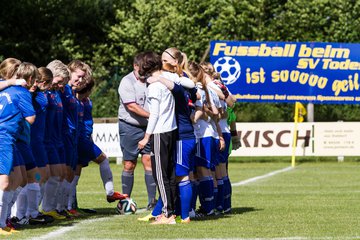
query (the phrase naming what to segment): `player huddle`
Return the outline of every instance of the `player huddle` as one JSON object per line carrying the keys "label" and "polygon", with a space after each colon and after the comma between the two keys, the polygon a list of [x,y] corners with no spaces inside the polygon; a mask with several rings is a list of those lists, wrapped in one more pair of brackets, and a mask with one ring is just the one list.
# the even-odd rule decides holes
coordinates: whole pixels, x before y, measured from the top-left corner
{"label": "player huddle", "polygon": [[[144,52],[136,56],[137,62],[133,73],[138,80],[148,84],[144,108],[148,110],[149,114],[147,126],[144,132],[144,136],[139,139],[138,149],[143,149],[150,143],[152,173],[160,195],[156,205],[151,214],[137,220],[142,221],[152,221],[152,224],[175,224],[177,215],[180,223],[189,223],[191,218],[231,213],[231,186],[228,175],[227,167],[230,145],[233,136],[234,145],[240,144],[235,128],[230,129],[228,122],[229,108],[236,102],[210,63],[188,63],[186,55],[176,48],[169,48],[164,51],[161,56],[153,52]],[[195,212],[198,196],[201,205],[200,209]]]}
{"label": "player huddle", "polygon": [[91,137],[93,124],[92,113],[92,103],[89,96],[94,85],[91,68],[84,62],[75,60],[66,65],[58,60],[51,61],[46,67],[38,68],[32,64],[13,58],[7,58],[0,65],[0,211],[0,235],[9,235],[15,232],[18,227],[29,224],[45,224],[60,219],[71,218],[78,215],[76,199],[76,186],[79,180],[82,168],[87,166],[90,160],[98,163],[108,202],[123,199],[127,196],[114,191],[112,174],[107,157],[93,142]]}

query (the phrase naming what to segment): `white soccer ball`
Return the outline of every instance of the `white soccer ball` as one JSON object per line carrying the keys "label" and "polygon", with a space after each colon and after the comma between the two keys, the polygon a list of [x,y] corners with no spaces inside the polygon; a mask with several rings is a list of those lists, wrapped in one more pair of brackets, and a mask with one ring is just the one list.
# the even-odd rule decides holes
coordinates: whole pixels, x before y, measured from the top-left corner
{"label": "white soccer ball", "polygon": [[221,78],[224,82],[227,85],[232,84],[240,77],[241,71],[241,67],[238,61],[235,59],[231,57],[223,57],[219,59],[214,63],[214,67],[216,72],[220,73]]}
{"label": "white soccer ball", "polygon": [[131,198],[125,198],[127,199],[120,200],[117,205],[116,210],[118,214],[127,215],[133,214],[135,213],[137,209],[137,205],[135,201]]}

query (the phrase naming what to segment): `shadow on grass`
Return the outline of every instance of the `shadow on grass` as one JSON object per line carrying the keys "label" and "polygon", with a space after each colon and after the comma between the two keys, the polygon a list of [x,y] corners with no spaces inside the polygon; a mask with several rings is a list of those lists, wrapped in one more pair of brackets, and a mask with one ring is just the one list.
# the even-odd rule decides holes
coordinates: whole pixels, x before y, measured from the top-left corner
{"label": "shadow on grass", "polygon": [[215,220],[223,218],[228,218],[232,216],[232,215],[236,215],[243,214],[249,212],[257,211],[261,211],[264,209],[258,209],[251,207],[243,207],[239,208],[232,208],[232,209],[231,213],[227,214],[222,214],[211,216],[205,216],[197,219],[197,218],[190,220],[193,221],[204,221]]}

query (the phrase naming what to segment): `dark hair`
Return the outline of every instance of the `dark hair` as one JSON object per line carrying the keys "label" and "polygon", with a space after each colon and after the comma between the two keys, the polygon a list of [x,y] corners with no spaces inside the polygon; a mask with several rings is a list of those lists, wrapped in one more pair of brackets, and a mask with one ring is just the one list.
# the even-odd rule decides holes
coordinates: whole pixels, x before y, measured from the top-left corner
{"label": "dark hair", "polygon": [[139,75],[144,77],[148,77],[152,75],[153,72],[158,71],[162,69],[162,65],[161,56],[154,52],[144,52],[139,66]]}
{"label": "dark hair", "polygon": [[142,58],[144,53],[141,52],[141,53],[136,54],[133,60],[133,65],[135,65],[140,66]]}

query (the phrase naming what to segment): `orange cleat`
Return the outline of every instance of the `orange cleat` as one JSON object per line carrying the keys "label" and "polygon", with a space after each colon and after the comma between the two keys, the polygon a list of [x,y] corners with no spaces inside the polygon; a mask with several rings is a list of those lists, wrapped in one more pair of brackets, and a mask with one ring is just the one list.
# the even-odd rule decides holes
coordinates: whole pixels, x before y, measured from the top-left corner
{"label": "orange cleat", "polygon": [[126,194],[122,194],[118,192],[114,192],[112,195],[108,195],[107,197],[107,201],[110,203],[116,201],[116,200],[120,200],[130,197]]}

